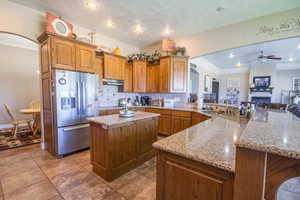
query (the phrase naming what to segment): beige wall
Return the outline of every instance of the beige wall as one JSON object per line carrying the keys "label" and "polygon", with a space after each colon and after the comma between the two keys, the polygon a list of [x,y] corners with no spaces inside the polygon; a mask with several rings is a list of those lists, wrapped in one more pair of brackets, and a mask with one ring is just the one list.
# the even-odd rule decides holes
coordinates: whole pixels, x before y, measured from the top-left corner
{"label": "beige wall", "polygon": [[[21,5],[10,2],[7,0],[0,0],[0,31],[5,31],[19,34],[27,37],[35,41],[39,35],[45,30],[45,13],[25,7]],[[137,47],[103,35],[100,33],[96,33],[96,44],[111,48],[116,48],[117,46],[122,49],[122,54],[127,55],[140,50]],[[86,36],[88,32],[92,31],[79,26],[73,23],[74,27],[74,32],[79,36]]]}
{"label": "beige wall", "polygon": [[[279,39],[296,36],[300,36],[300,24],[298,24],[298,28],[295,29],[272,34],[259,34],[261,26],[266,25],[273,27],[278,27],[281,23],[291,22],[296,19],[300,20],[300,8],[296,8],[285,12],[277,13],[267,16],[256,18],[251,20],[230,25],[193,35],[179,38],[175,38],[177,46],[185,46],[187,50],[187,54],[192,57],[205,55],[211,53],[224,50],[238,47],[250,44]],[[160,43],[156,43],[144,48],[143,47],[143,51],[150,52],[156,49],[160,50]],[[293,22],[297,23],[296,21]]]}
{"label": "beige wall", "polygon": [[29,116],[23,116],[19,113],[19,109],[28,108],[31,101],[39,100],[39,76],[36,71],[39,69],[38,62],[38,52],[32,50],[0,45],[0,76],[1,74],[0,81],[0,107],[0,123],[6,123],[10,121],[7,114],[3,109],[3,104],[5,103],[9,105],[16,118],[31,117]]}

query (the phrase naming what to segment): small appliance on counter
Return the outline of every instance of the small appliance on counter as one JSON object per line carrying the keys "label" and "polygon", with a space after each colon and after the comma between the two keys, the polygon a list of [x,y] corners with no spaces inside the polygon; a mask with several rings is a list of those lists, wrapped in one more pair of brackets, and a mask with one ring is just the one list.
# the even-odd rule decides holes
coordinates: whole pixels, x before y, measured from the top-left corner
{"label": "small appliance on counter", "polygon": [[151,105],[151,98],[148,96],[142,96],[141,99],[141,105],[143,106],[147,106]]}
{"label": "small appliance on counter", "polygon": [[122,104],[123,106],[124,104],[124,109],[122,110],[120,110],[119,115],[119,117],[125,118],[129,118],[134,117],[134,112],[129,110],[128,109],[128,105],[127,107],[128,103],[127,101],[124,97]]}

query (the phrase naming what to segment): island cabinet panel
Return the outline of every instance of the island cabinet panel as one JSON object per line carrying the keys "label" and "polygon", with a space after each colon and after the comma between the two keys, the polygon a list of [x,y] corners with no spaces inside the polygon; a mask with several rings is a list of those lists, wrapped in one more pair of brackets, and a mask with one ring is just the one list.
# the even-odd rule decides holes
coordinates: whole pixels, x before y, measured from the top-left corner
{"label": "island cabinet panel", "polygon": [[91,160],[94,172],[109,182],[122,175],[138,166],[153,157],[155,154],[152,144],[156,141],[157,135],[157,131],[158,117],[150,118],[113,126],[114,127],[107,127],[91,122]]}
{"label": "island cabinet panel", "polygon": [[52,39],[51,37],[52,42],[51,47],[52,45],[52,66],[53,68],[71,70],[75,70],[76,66],[75,62],[75,57],[76,47],[74,43],[70,41],[58,38],[53,37]]}
{"label": "island cabinet panel", "polygon": [[164,135],[168,135],[167,136],[172,134],[173,125],[172,122],[172,117],[167,115],[161,115],[159,118],[159,133]]}
{"label": "island cabinet panel", "polygon": [[134,160],[137,154],[137,129],[136,131],[137,126],[136,123],[129,123],[125,125],[120,127],[112,128],[108,130],[109,143],[108,148],[108,152],[111,152],[112,160],[111,158],[111,163],[109,163],[110,167],[111,167],[116,171],[122,170],[122,167],[128,164]]}
{"label": "island cabinet panel", "polygon": [[214,167],[190,160],[165,152],[159,150],[157,161],[157,193],[156,200],[180,200],[184,199],[193,200],[233,200],[233,184],[234,174]]}
{"label": "island cabinet panel", "polygon": [[91,73],[95,73],[95,49],[87,46],[83,45],[76,44],[76,71],[86,72]]}

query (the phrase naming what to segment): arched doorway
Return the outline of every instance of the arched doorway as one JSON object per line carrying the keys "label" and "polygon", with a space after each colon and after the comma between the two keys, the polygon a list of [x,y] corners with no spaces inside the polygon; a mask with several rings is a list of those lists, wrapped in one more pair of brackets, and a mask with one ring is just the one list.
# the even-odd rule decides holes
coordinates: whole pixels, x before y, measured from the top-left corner
{"label": "arched doorway", "polygon": [[[0,133],[1,137],[0,146],[0,150],[3,150],[40,142],[40,133],[33,137],[33,134],[29,135],[27,134],[28,120],[33,119],[33,113],[22,112],[23,109],[28,109],[34,107],[38,107],[40,100],[40,80],[38,43],[24,36],[13,33],[0,31],[0,77],[0,123]],[[16,130],[14,125],[12,125],[13,119],[17,120],[23,120]],[[8,104],[8,108],[12,115],[12,117],[9,115],[8,110],[4,108],[4,104]],[[37,125],[30,122],[33,126]]]}

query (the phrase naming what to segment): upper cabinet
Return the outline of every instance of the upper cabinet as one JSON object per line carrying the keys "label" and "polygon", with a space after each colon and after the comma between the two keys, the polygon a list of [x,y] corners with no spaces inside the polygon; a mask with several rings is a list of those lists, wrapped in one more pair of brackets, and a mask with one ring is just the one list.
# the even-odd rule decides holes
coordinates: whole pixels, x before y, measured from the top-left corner
{"label": "upper cabinet", "polygon": [[51,68],[58,69],[71,70],[91,73],[95,73],[95,54],[96,46],[86,43],[61,36],[45,32],[37,39],[41,43],[41,47],[42,53],[41,51],[42,58],[51,57],[50,62],[46,62],[48,66],[42,66],[42,72],[50,72]]}
{"label": "upper cabinet", "polygon": [[104,68],[103,63],[103,57],[97,56],[96,55],[95,61],[95,65],[94,63],[95,69],[95,73],[98,74],[99,78],[102,79],[103,79],[103,66]]}
{"label": "upper cabinet", "polygon": [[133,65],[132,63],[133,69],[133,92],[146,92],[146,69],[147,65],[146,61],[133,61]]}
{"label": "upper cabinet", "polygon": [[159,64],[155,64],[157,65],[149,65],[147,66],[146,75],[146,92],[152,93],[156,93],[159,92]]}
{"label": "upper cabinet", "polygon": [[86,72],[93,73],[95,72],[95,68],[94,64],[95,60],[95,49],[82,45],[76,44],[76,71]]}
{"label": "upper cabinet", "polygon": [[132,63],[127,63],[125,64],[124,77],[124,81],[123,92],[132,92],[133,90],[133,67]]}
{"label": "upper cabinet", "polygon": [[103,53],[104,61],[104,77],[105,79],[124,80],[124,76],[125,64],[126,58],[121,56],[118,56],[113,54],[107,53]]}
{"label": "upper cabinet", "polygon": [[69,70],[75,70],[76,66],[75,65],[75,56],[76,48],[74,43],[69,41],[54,37],[54,38],[51,39],[52,43],[51,42],[52,50],[52,68],[64,69]]}
{"label": "upper cabinet", "polygon": [[167,57],[163,57],[160,59],[159,76],[159,91],[162,93],[182,93],[186,92],[187,84],[187,79],[188,61],[188,57],[172,56],[165,56]]}

